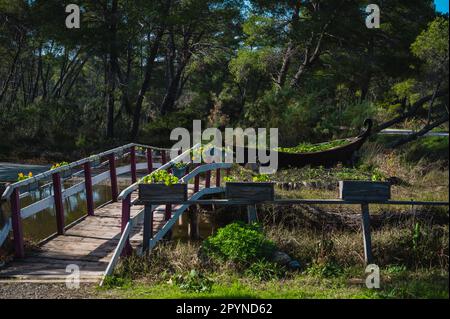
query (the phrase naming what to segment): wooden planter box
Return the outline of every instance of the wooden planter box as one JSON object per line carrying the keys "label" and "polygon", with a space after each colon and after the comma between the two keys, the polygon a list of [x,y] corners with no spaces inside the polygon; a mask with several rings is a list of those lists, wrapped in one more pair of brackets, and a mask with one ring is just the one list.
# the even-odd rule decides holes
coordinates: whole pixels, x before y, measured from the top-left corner
{"label": "wooden planter box", "polygon": [[172,169],[172,174],[176,177],[180,179],[186,175],[187,168],[188,167],[178,168],[174,166],[170,169]]}
{"label": "wooden planter box", "polygon": [[340,199],[354,201],[388,201],[391,197],[391,187],[390,183],[386,182],[357,181],[340,181],[339,184]]}
{"label": "wooden planter box", "polygon": [[226,195],[227,199],[238,200],[266,201],[274,201],[274,183],[270,182],[226,182]]}
{"label": "wooden planter box", "polygon": [[182,183],[169,186],[162,183],[157,183],[153,184],[139,184],[139,200],[148,202],[157,203],[167,203],[182,202],[187,201],[187,184]]}

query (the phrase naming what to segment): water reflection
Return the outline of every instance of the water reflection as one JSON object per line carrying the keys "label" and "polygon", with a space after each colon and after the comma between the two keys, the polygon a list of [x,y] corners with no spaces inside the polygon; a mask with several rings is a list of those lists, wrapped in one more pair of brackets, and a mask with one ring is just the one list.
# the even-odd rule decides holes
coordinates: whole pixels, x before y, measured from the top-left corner
{"label": "water reflection", "polygon": [[[38,242],[48,237],[56,232],[56,214],[54,204],[48,208],[38,213],[23,220],[24,238]],[[83,216],[87,213],[86,195],[85,191],[79,193],[64,199],[65,225],[68,225]],[[94,207],[96,208],[111,200],[111,189],[109,182],[102,184],[93,186],[93,191]],[[21,199],[21,207],[25,207],[35,202],[52,195],[52,189],[50,184],[50,187],[41,186],[38,191],[31,192],[30,195]],[[173,239],[189,240],[188,230],[189,219],[186,213],[183,215],[173,228]],[[199,219],[199,233],[202,239],[210,236],[215,227],[209,219],[204,216]],[[1,207],[0,216],[0,230],[5,222],[10,215],[10,206],[8,202],[4,202]],[[119,183],[119,191],[125,188],[124,183]],[[64,187],[67,188],[75,184],[66,182]]]}

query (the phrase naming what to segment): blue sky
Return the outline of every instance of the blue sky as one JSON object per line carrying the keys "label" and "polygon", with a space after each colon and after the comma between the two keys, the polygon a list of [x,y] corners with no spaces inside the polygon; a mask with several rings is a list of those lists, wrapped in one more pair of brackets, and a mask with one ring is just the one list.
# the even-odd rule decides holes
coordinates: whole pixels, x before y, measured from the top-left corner
{"label": "blue sky", "polygon": [[441,12],[449,13],[449,0],[435,0],[437,10]]}

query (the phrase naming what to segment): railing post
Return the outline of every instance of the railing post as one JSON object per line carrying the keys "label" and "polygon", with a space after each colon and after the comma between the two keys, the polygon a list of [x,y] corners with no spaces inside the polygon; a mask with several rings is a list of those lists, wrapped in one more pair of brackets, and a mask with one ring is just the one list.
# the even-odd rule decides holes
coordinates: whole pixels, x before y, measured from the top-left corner
{"label": "railing post", "polygon": [[60,173],[54,173],[52,176],[53,183],[54,199],[56,214],[56,221],[57,231],[58,235],[63,235],[64,233],[65,224],[64,219],[64,208],[62,194],[62,185],[61,180]]}
{"label": "railing post", "polygon": [[109,158],[109,165],[110,173],[111,185],[112,201],[115,202],[117,201],[118,197],[118,196],[117,175],[115,161],[115,157],[114,153],[113,153],[108,156]]}
{"label": "railing post", "polygon": [[205,188],[210,188],[211,180],[211,171],[207,171],[206,174]]}
{"label": "railing post", "polygon": [[20,210],[21,210],[20,205],[20,196],[19,189],[15,188],[11,196],[11,213],[12,225],[14,240],[14,244],[15,254],[16,258],[22,258],[25,256],[24,251],[24,244],[23,235],[22,220]]}
{"label": "railing post", "polygon": [[132,146],[130,149],[130,157],[131,169],[131,173],[132,183],[134,183],[137,181],[136,166],[136,151],[135,146]]}
{"label": "railing post", "polygon": [[147,152],[147,162],[148,174],[152,173],[153,169],[153,164],[152,153],[152,149],[150,148],[148,148],[146,154]]}
{"label": "railing post", "polygon": [[[129,221],[130,221],[131,201],[131,194],[128,194],[122,201],[122,209],[121,230],[122,235]],[[131,254],[132,248],[128,237],[124,248],[124,249],[122,253],[122,256],[127,256]]]}
{"label": "railing post", "polygon": [[216,170],[216,187],[220,187],[221,181],[221,172],[220,168]]}
{"label": "railing post", "polygon": [[92,179],[91,168],[91,164],[90,162],[86,162],[85,164],[84,162],[84,167],[85,187],[86,196],[87,208],[87,212],[89,216],[93,216],[94,214],[94,209],[93,192]]}

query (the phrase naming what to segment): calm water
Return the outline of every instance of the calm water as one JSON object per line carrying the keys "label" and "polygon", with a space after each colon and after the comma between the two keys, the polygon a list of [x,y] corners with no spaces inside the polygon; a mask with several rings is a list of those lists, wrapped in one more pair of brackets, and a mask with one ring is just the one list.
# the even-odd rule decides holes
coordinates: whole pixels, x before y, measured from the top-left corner
{"label": "calm water", "polygon": [[[23,220],[24,236],[28,239],[35,241],[39,241],[44,239],[56,232],[56,216],[54,204],[51,207]],[[81,192],[64,200],[65,224],[68,225],[86,214],[87,209],[85,192]],[[94,185],[93,189],[94,193],[94,205],[97,207],[111,200],[111,188],[108,183],[98,185]],[[189,239],[188,232],[188,227],[189,223],[187,214],[184,214],[180,220],[176,224],[173,229],[173,238],[185,240]],[[26,197],[21,199],[21,207],[25,207],[34,202],[49,196],[49,190],[41,190],[32,192],[31,196]],[[214,226],[208,218],[202,217],[199,222],[199,233],[202,238],[208,237],[214,231]],[[9,217],[10,208],[9,203],[4,203],[1,207],[0,228],[3,227],[5,220]],[[120,185],[125,183],[119,183],[119,192],[126,187]],[[74,184],[66,182],[64,186],[67,188]]]}

